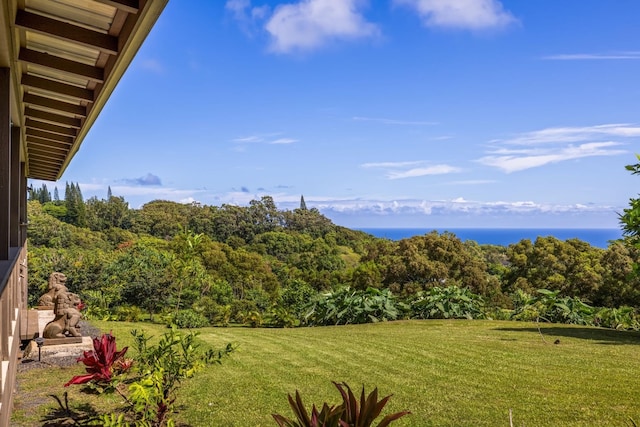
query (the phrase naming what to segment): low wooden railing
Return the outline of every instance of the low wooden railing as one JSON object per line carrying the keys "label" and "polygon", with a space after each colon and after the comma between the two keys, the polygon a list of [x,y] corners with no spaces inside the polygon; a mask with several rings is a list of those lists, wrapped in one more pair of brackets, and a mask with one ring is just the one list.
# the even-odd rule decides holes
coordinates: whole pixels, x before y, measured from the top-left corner
{"label": "low wooden railing", "polygon": [[26,247],[11,247],[9,260],[0,261],[0,396],[0,427],[9,426],[13,402],[13,394],[15,386],[16,373],[21,342],[20,333],[21,310],[27,309],[27,254]]}

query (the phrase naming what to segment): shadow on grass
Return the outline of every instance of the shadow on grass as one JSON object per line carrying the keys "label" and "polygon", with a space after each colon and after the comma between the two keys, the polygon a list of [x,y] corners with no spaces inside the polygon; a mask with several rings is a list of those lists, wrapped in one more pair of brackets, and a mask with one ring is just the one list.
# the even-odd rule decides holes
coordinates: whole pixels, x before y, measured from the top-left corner
{"label": "shadow on grass", "polygon": [[[102,414],[92,405],[87,403],[74,404],[70,404],[68,398],[68,392],[64,392],[62,398],[55,395],[50,395],[57,403],[57,407],[50,410],[41,419],[43,427],[85,426],[100,425],[99,419]],[[173,424],[177,427],[193,427],[189,424],[180,422]],[[186,410],[186,405],[179,405],[178,409]]]}
{"label": "shadow on grass", "polygon": [[67,391],[62,398],[54,395],[49,395],[57,402],[58,406],[50,410],[42,417],[43,427],[66,426],[74,425],[79,426],[88,425],[100,415],[92,405],[85,403],[73,405],[69,404]]}
{"label": "shadow on grass", "polygon": [[632,331],[622,331],[604,328],[584,327],[574,327],[546,325],[540,325],[540,332],[537,327],[521,328],[497,328],[494,330],[513,332],[528,332],[537,334],[541,333],[548,340],[554,338],[565,337],[592,340],[604,345],[625,345],[627,344],[640,345],[640,332]]}

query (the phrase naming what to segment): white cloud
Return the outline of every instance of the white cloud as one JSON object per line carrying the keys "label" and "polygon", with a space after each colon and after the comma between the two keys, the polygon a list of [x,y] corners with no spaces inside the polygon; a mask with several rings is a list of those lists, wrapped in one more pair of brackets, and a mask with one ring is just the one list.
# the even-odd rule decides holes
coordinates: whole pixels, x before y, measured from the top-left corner
{"label": "white cloud", "polygon": [[[451,215],[466,214],[483,217],[501,215],[513,215],[524,214],[528,215],[547,214],[576,214],[599,213],[612,214],[619,208],[607,205],[583,204],[559,204],[541,203],[527,200],[519,201],[478,201],[470,200],[460,197],[444,200],[404,199],[387,200],[365,199],[338,199],[316,198],[312,196],[305,196],[306,205],[315,207],[325,214],[337,213],[358,216],[424,215],[445,217]],[[295,208],[295,201],[283,203],[283,207],[289,204]]]}
{"label": "white cloud", "polygon": [[296,3],[281,5],[277,7],[267,23],[265,28],[272,38],[271,50],[275,52],[284,53],[310,50],[318,48],[331,40],[366,38],[376,36],[379,32],[378,28],[363,17],[359,10],[363,0],[302,0]]}
{"label": "white cloud", "polygon": [[155,59],[148,58],[146,59],[141,59],[138,65],[144,70],[150,71],[157,74],[161,74],[165,72],[165,69],[162,63]]}
{"label": "white cloud", "polygon": [[392,180],[410,178],[431,175],[440,175],[453,173],[457,173],[462,170],[459,168],[447,165],[435,165],[431,166],[422,168],[415,168],[404,171],[392,171],[388,172],[387,177]]}
{"label": "white cloud", "polygon": [[250,135],[252,136],[243,137],[234,139],[233,142],[240,143],[253,143],[262,142],[264,141],[264,137],[257,135]]}
{"label": "white cloud", "polygon": [[416,10],[427,27],[441,27],[457,29],[480,30],[502,28],[517,22],[516,18],[510,13],[504,10],[502,4],[496,0],[393,0],[395,4],[408,6]]}
{"label": "white cloud", "polygon": [[259,134],[244,136],[246,137],[240,137],[232,140],[233,143],[240,144],[262,143],[267,144],[290,144],[295,143],[300,141],[297,139],[291,138],[277,137],[282,134],[277,132],[275,133]]}
{"label": "white cloud", "polygon": [[251,7],[251,0],[227,0],[225,7],[232,15],[239,25],[242,30],[250,36],[256,28],[255,26],[257,22],[265,18],[268,14],[270,10],[269,6]]}
{"label": "white cloud", "polygon": [[547,60],[630,60],[636,60],[640,59],[640,51],[628,51],[626,52],[598,53],[580,54],[560,54],[544,56],[542,59]]}
{"label": "white cloud", "polygon": [[425,165],[426,162],[422,161],[407,161],[403,162],[388,162],[366,163],[359,165],[363,168],[372,168],[385,169],[387,178],[392,180],[418,177],[432,175],[439,175],[462,172],[460,168],[444,164],[434,165],[429,165],[418,167],[416,166]]}
{"label": "white cloud", "polygon": [[227,0],[226,5],[225,3],[225,8],[233,13],[236,19],[240,19],[244,18],[247,8],[249,8],[251,4],[250,0]]}
{"label": "white cloud", "polygon": [[546,150],[546,154],[537,154],[516,156],[512,155],[494,156],[486,156],[479,159],[478,161],[483,164],[499,168],[508,173],[519,171],[542,166],[549,164],[586,157],[603,156],[610,156],[628,153],[627,150],[611,149],[610,148],[621,144],[613,142],[604,142],[602,143],[586,143],[575,146],[571,145],[566,147]]}
{"label": "white cloud", "polygon": [[[488,151],[487,155],[477,160],[479,163],[498,168],[508,173],[539,167],[549,164],[570,160],[588,157],[613,156],[629,152],[619,147],[627,143],[612,139],[635,138],[640,137],[640,127],[628,124],[607,124],[587,127],[568,127],[548,128],[537,131],[524,133],[508,139],[490,141],[494,146]],[[602,137],[611,139],[607,141],[602,141]]]}
{"label": "white cloud", "polygon": [[273,144],[291,144],[299,141],[297,139],[287,138],[279,138],[268,143]]}
{"label": "white cloud", "polygon": [[[473,217],[476,224],[483,224],[491,226],[504,226],[504,221],[513,219],[512,224],[523,224],[529,226],[545,226],[554,221],[564,227],[582,224],[594,224],[601,228],[607,220],[614,229],[617,225],[617,213],[624,207],[588,203],[556,204],[526,200],[504,201],[499,200],[487,201],[472,200],[462,197],[438,200],[407,198],[384,199],[373,196],[353,197],[340,197],[304,194],[307,206],[319,209],[324,215],[345,226],[364,227],[363,221],[384,226],[397,226],[399,219],[407,226],[442,226],[446,227],[465,226],[469,218]],[[133,208],[139,208],[144,204],[156,199],[176,201],[182,203],[192,203],[196,201],[208,205],[218,205],[227,204],[247,207],[252,200],[258,200],[265,195],[270,195],[279,209],[294,209],[299,207],[300,195],[262,189],[255,192],[244,189],[221,192],[210,191],[206,189],[180,189],[168,187],[146,187],[119,185],[111,185],[112,193],[117,196],[124,196]],[[79,183],[86,200],[93,195],[99,198],[106,198],[108,182]],[[37,188],[44,182],[52,192],[56,183],[31,180],[30,184]],[[591,222],[595,217],[597,221]]]}
{"label": "white cloud", "polygon": [[528,132],[522,134],[515,137],[504,140],[497,140],[491,141],[504,144],[515,145],[524,145],[529,146],[550,143],[575,142],[584,141],[596,138],[607,137],[640,137],[640,127],[628,124],[607,124],[585,127],[560,127],[543,129],[538,131]]}
{"label": "white cloud", "polygon": [[628,152],[624,150],[607,149],[620,144],[614,143],[587,143],[581,145],[562,148],[546,154],[526,156],[487,156],[479,159],[479,162],[489,166],[497,167],[508,173],[520,171],[559,162],[588,157],[621,155]]}

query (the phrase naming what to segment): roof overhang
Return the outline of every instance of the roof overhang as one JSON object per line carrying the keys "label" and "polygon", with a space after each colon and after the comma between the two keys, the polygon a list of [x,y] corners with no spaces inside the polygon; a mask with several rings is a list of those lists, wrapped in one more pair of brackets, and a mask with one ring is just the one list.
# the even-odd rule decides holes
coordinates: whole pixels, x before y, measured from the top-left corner
{"label": "roof overhang", "polygon": [[25,163],[27,177],[52,181],[59,179],[73,157],[119,81],[169,0],[0,0],[0,67],[11,68],[11,122],[21,129],[21,160]]}

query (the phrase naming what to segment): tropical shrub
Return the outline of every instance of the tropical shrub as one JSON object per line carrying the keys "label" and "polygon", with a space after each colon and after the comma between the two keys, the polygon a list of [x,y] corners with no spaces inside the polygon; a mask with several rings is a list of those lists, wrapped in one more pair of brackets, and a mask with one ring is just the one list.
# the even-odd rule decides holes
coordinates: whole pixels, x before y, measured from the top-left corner
{"label": "tropical shrub", "polygon": [[[99,390],[116,391],[125,401],[125,405],[120,414],[101,414],[91,421],[91,425],[96,425],[126,427],[130,426],[143,427],[171,427],[176,425],[172,415],[177,411],[175,404],[177,392],[183,380],[191,377],[208,364],[219,363],[235,349],[231,344],[220,350],[209,349],[202,351],[196,340],[197,334],[193,332],[183,334],[173,328],[168,332],[163,334],[156,345],[149,345],[150,338],[143,332],[131,331],[134,338],[136,354],[134,359],[125,359],[124,355],[128,349],[116,350],[115,336],[105,333],[100,339],[94,338],[94,350],[85,352],[80,360],[86,365],[87,374],[73,377],[65,386],[88,383]],[[65,407],[60,399],[54,396],[62,408],[68,407],[65,394]],[[72,420],[74,425],[80,425],[78,420]]]}
{"label": "tropical shrub", "polygon": [[300,319],[304,316],[309,300],[313,298],[317,293],[311,286],[304,281],[299,279],[295,279],[290,281],[282,288],[280,296],[280,305],[286,308],[294,315]]}
{"label": "tropical shrub", "polygon": [[640,317],[637,312],[633,307],[624,306],[619,308],[603,308],[597,311],[594,316],[594,325],[619,330],[640,330]]}
{"label": "tropical shrub", "polygon": [[182,329],[201,328],[209,325],[209,320],[201,313],[192,309],[185,309],[183,310],[179,310],[168,317],[170,318],[170,323],[176,326],[177,328]]}
{"label": "tropical shrub", "polygon": [[212,298],[208,296],[204,296],[193,304],[192,308],[206,317],[211,325],[220,326],[228,326],[231,318],[231,304],[220,304]]}
{"label": "tropical shrub", "polygon": [[132,331],[135,342],[136,355],[134,368],[139,376],[128,388],[130,401],[137,420],[142,420],[152,426],[172,425],[171,415],[176,409],[174,405],[177,392],[183,379],[189,378],[208,364],[221,363],[222,359],[233,351],[233,347],[230,343],[224,349],[218,350],[209,349],[201,352],[200,346],[196,341],[197,333],[191,332],[183,334],[173,329],[161,336],[157,344],[149,345],[150,338],[144,332]]}
{"label": "tropical shrub", "polygon": [[[365,390],[363,385],[359,401],[346,383],[333,383],[340,392],[342,399],[342,404],[330,407],[328,403],[324,402],[319,412],[313,404],[310,414],[305,407],[300,394],[296,389],[296,397],[288,396],[289,403],[297,419],[292,420],[278,414],[272,414],[273,418],[280,427],[371,427],[380,414],[392,395],[390,395],[378,400],[378,392],[377,387],[365,398]],[[403,411],[387,415],[375,426],[379,427],[386,427],[394,421],[410,413],[409,411]]]}
{"label": "tropical shrub", "polygon": [[248,325],[254,328],[259,327],[263,325],[263,317],[260,312],[255,310],[251,310],[240,314],[239,315],[240,322],[243,324]]}
{"label": "tropical shrub", "polygon": [[125,347],[117,352],[115,337],[110,333],[93,339],[94,350],[84,351],[82,356],[77,360],[85,365],[87,373],[82,375],[75,376],[63,386],[66,387],[73,384],[83,384],[91,382],[100,387],[107,386],[112,382],[114,374],[122,371],[123,366],[128,366],[128,362],[123,364],[124,356],[129,347]]}
{"label": "tropical shrub", "polygon": [[353,290],[346,286],[335,291],[319,295],[311,301],[304,319],[306,324],[310,326],[356,324],[395,320],[399,317],[400,312],[396,305],[396,301],[389,289],[380,290],[372,288],[364,290]]}
{"label": "tropical shrub", "polygon": [[517,292],[514,296],[514,305],[515,307],[513,317],[515,320],[536,321],[541,320],[553,323],[563,323],[583,325],[593,325],[593,317],[595,310],[590,306],[583,302],[578,297],[559,297],[560,290],[552,291],[545,289],[538,289],[537,296],[533,297],[526,293],[521,291]]}
{"label": "tropical shrub", "polygon": [[288,328],[295,327],[300,325],[300,321],[292,312],[288,310],[284,307],[279,306],[275,306],[269,310],[268,310],[264,317],[264,321],[265,325],[273,327]]}
{"label": "tropical shrub", "polygon": [[143,313],[142,309],[136,306],[123,305],[114,309],[114,314],[112,318],[118,321],[135,322],[139,322],[142,318],[144,313]]}
{"label": "tropical shrub", "polygon": [[475,319],[484,317],[484,302],[481,296],[475,294],[468,289],[455,286],[449,286],[447,287],[434,287],[426,291],[418,292],[411,303],[412,314],[414,318],[421,319],[425,319],[434,318],[439,319],[460,318]]}

